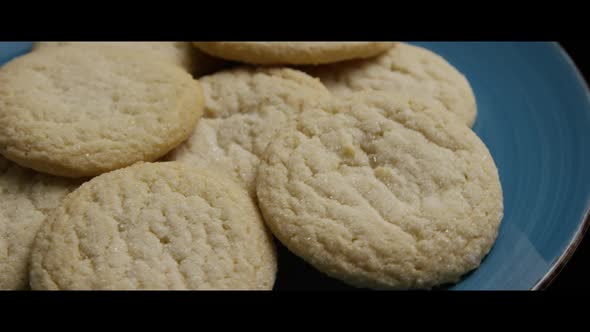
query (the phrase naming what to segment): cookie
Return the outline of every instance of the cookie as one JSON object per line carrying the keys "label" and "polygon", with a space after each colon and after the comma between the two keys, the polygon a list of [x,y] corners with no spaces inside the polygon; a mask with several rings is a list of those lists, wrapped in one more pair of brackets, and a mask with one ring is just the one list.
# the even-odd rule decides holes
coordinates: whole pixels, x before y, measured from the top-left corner
{"label": "cookie", "polygon": [[462,275],[476,268],[494,244],[503,215],[503,196],[495,163],[483,142],[451,113],[437,109],[438,105],[412,96],[365,93],[336,102],[328,108],[304,111],[294,126],[273,138],[260,163],[257,179],[257,197],[264,219],[275,236],[293,252],[322,272],[356,286],[380,289],[425,289],[458,281]]}
{"label": "cookie", "polygon": [[212,73],[225,67],[227,63],[217,58],[211,57],[195,48],[188,42],[37,42],[33,44],[33,50],[38,50],[50,47],[61,46],[118,46],[129,47],[142,54],[149,54],[161,61],[177,65],[192,73],[197,77]]}
{"label": "cookie", "polygon": [[397,43],[391,49],[379,56],[371,59],[353,61],[330,65],[314,67],[301,68],[314,77],[318,77],[331,92],[338,96],[343,96],[360,91],[371,90],[395,93],[400,92],[408,94],[420,95],[425,94],[438,100],[445,109],[452,112],[458,116],[469,126],[473,126],[477,115],[476,97],[467,78],[442,57],[426,49],[404,43]]}
{"label": "cookie", "polygon": [[194,45],[201,49],[205,53],[228,60],[253,64],[266,65],[314,65],[338,62],[346,60],[367,58],[375,56],[389,49],[394,44],[389,42],[194,42]]}
{"label": "cookie", "polygon": [[80,185],[81,181],[50,176],[38,173],[21,167],[0,156],[0,290],[22,290],[27,289],[29,284],[28,273],[31,249],[36,234],[50,211],[59,205],[63,197]]}
{"label": "cookie", "polygon": [[96,177],[66,197],[60,206],[52,213],[37,235],[32,253],[31,288],[39,290],[178,290],[235,289],[270,290],[273,286],[277,269],[276,254],[270,233],[266,230],[254,201],[234,183],[211,171],[193,168],[181,163],[143,163]]}
{"label": "cookie", "polygon": [[203,96],[199,83],[183,70],[176,66],[156,61],[125,48],[113,47],[88,48],[68,46],[50,48],[30,53],[11,61],[0,69],[0,154],[22,166],[58,176],[79,177],[93,176],[116,169],[125,167],[139,161],[153,161],[163,156],[189,137],[203,111]]}
{"label": "cookie", "polygon": [[330,99],[330,94],[318,80],[298,71],[285,68],[249,68],[241,67],[207,76],[200,80],[205,95],[205,108],[204,115],[190,138],[166,157],[166,160],[187,162],[197,167],[209,167],[229,175],[253,195],[255,194],[255,178],[260,156],[275,133],[295,117],[302,109],[325,102]]}

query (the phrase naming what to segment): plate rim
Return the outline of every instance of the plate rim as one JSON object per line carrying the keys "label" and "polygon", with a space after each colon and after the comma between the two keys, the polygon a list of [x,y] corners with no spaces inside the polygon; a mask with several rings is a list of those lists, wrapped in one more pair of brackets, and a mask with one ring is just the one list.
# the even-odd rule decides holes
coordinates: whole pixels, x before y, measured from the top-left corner
{"label": "plate rim", "polygon": [[[552,263],[550,268],[533,286],[530,290],[535,291],[546,290],[559,275],[578,249],[585,236],[590,228],[590,198],[586,204],[586,209],[577,229],[565,249],[557,259]],[[586,88],[586,96],[589,101],[590,99],[590,86],[582,73],[569,54],[559,42],[551,42],[551,45],[557,49],[561,55],[566,61],[571,70],[574,72],[577,77],[579,82]]]}

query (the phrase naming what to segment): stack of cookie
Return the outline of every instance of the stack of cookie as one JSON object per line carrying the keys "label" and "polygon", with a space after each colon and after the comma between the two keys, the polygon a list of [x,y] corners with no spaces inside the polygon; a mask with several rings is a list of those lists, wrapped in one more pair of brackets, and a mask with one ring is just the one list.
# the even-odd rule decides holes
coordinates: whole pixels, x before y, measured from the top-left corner
{"label": "stack of cookie", "polygon": [[183,42],[117,43],[37,43],[33,51],[2,66],[0,73],[0,289],[243,289],[272,290],[278,267],[275,239],[321,272],[357,287],[380,289],[428,289],[457,281],[466,273],[477,268],[494,243],[503,214],[502,192],[495,163],[482,141],[471,130],[477,114],[475,98],[466,78],[437,54],[405,43]]}

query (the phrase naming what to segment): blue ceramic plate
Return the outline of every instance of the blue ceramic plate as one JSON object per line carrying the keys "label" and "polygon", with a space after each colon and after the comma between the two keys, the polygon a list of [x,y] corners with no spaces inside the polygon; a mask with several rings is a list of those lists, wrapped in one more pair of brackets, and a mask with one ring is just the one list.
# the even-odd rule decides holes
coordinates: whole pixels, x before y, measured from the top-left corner
{"label": "blue ceramic plate", "polygon": [[[590,141],[590,94],[581,76],[570,59],[557,43],[490,43],[427,43],[414,43],[439,53],[468,77],[473,87],[478,101],[479,114],[474,130],[488,146],[498,166],[504,193],[505,215],[496,244],[479,269],[467,276],[451,289],[462,290],[522,290],[542,288],[550,281],[572,253],[584,233],[590,198],[590,154],[587,146]],[[31,43],[0,43],[0,64],[29,51]]]}

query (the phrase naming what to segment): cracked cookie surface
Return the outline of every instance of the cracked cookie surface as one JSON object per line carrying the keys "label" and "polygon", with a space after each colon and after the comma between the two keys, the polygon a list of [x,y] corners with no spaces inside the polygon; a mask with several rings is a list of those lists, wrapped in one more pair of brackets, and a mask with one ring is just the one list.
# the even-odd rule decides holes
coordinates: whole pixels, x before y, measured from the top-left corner
{"label": "cracked cookie surface", "polygon": [[437,100],[447,110],[457,115],[469,126],[473,126],[477,115],[476,99],[470,84],[463,74],[462,74],[442,57],[426,49],[404,43],[397,43],[391,49],[375,58],[363,60],[352,61],[317,67],[307,67],[302,69],[311,75],[319,78],[331,92],[338,96],[343,96],[360,91],[371,90],[395,93],[399,92],[418,95],[419,96],[425,94]]}
{"label": "cracked cookie surface", "polygon": [[203,88],[205,103],[204,115],[189,139],[169,154],[165,159],[187,162],[195,166],[215,169],[229,175],[253,195],[255,194],[255,178],[260,156],[276,132],[288,124],[303,109],[327,102],[331,95],[319,81],[299,71],[283,68],[263,68],[255,69],[242,67],[203,77],[200,81]]}
{"label": "cracked cookie surface", "polygon": [[146,289],[188,289],[195,290],[218,289],[247,289],[270,290],[273,286],[277,267],[275,250],[271,235],[264,226],[254,201],[232,182],[211,171],[195,169],[179,162],[143,163],[96,177],[66,197],[61,205],[49,217],[36,238],[32,256],[31,285],[32,289],[108,289],[123,290]]}
{"label": "cracked cookie surface", "polygon": [[59,205],[63,197],[80,185],[83,181],[61,178],[47,175],[23,168],[11,162],[0,156],[0,290],[23,290],[29,287],[28,271],[31,251],[35,236],[50,211]]}
{"label": "cracked cookie surface", "polygon": [[269,145],[260,163],[257,180],[257,197],[265,221],[276,237],[293,252],[326,274],[359,287],[399,289],[423,289],[458,281],[463,274],[477,268],[494,243],[503,214],[503,198],[497,170],[491,155],[481,140],[455,116],[439,109],[438,103],[408,95],[387,95],[373,92],[342,99],[326,109],[309,110],[303,113],[293,127],[278,134]]}
{"label": "cracked cookie surface", "polygon": [[116,47],[85,48],[72,46],[52,47],[27,54],[11,61],[0,69],[0,153],[9,159],[23,166],[54,175],[69,177],[80,177],[93,176],[130,165],[136,162],[157,160],[189,137],[202,113],[203,101],[201,86],[192,76],[176,66],[155,61],[124,48]]}
{"label": "cracked cookie surface", "polygon": [[271,65],[313,65],[338,62],[346,60],[366,58],[378,55],[391,47],[394,44],[390,42],[194,42],[195,46],[199,47],[202,51],[214,56],[223,58],[229,60],[243,62],[252,64]]}

